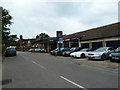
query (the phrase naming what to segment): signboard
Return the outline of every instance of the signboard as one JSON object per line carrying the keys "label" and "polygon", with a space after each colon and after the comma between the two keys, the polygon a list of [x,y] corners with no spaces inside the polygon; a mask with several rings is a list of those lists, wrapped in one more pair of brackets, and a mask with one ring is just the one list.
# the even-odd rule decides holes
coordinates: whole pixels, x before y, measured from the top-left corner
{"label": "signboard", "polygon": [[62,38],[62,31],[57,31],[57,38]]}
{"label": "signboard", "polygon": [[63,36],[62,33],[63,35],[62,31],[57,31],[57,43],[63,43]]}
{"label": "signboard", "polygon": [[60,39],[56,42],[59,43],[63,43],[63,38],[58,38]]}

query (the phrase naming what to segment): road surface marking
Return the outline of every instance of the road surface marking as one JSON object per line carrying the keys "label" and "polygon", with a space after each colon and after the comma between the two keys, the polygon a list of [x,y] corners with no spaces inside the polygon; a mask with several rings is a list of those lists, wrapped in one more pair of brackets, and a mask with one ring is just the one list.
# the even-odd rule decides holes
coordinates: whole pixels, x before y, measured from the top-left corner
{"label": "road surface marking", "polygon": [[67,81],[76,86],[85,90],[89,90],[84,87],[68,79],[62,76],[59,77]]}
{"label": "road surface marking", "polygon": [[38,64],[36,62],[32,61],[34,64]]}
{"label": "road surface marking", "polygon": [[44,69],[47,69],[45,67],[33,61],[32,60],[33,63],[39,66]]}

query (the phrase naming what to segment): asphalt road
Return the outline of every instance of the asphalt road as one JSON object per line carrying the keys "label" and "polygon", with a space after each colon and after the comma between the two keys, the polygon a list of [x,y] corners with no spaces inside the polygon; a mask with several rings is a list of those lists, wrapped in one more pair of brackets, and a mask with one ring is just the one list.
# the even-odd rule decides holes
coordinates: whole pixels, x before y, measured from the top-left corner
{"label": "asphalt road", "polygon": [[53,56],[49,54],[43,53],[36,53],[22,52],[18,52],[18,54],[17,56],[9,57],[5,57],[2,66],[2,83],[3,83],[2,87],[5,88],[81,88],[87,90],[85,89],[94,88],[118,88],[118,64],[116,63],[107,62],[97,61],[91,61],[83,59],[75,59],[68,57],[57,56]]}

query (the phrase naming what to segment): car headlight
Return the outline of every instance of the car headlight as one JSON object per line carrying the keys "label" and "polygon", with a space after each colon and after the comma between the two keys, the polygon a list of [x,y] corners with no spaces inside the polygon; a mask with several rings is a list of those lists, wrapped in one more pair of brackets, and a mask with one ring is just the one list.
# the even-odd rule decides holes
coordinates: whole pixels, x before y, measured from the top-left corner
{"label": "car headlight", "polygon": [[66,54],[69,54],[69,52],[66,52]]}
{"label": "car headlight", "polygon": [[111,53],[110,55],[109,53],[109,57],[112,57]]}

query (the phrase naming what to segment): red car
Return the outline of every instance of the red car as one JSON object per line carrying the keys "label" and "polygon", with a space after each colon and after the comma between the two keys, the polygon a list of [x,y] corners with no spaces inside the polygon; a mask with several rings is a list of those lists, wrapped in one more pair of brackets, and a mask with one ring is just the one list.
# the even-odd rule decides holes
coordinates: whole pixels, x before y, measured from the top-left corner
{"label": "red car", "polygon": [[34,51],[34,49],[30,49],[27,51],[32,52]]}

